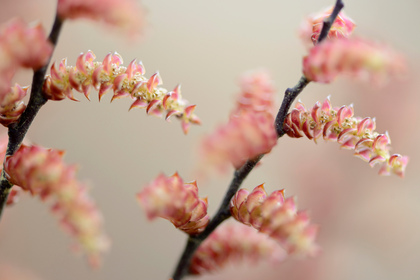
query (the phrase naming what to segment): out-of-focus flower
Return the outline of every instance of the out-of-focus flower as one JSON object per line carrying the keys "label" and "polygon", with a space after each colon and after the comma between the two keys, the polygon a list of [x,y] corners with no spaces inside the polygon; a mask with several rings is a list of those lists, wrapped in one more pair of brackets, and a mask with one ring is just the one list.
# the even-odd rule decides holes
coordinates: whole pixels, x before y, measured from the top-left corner
{"label": "out-of-focus flower", "polygon": [[52,212],[60,218],[60,223],[67,232],[78,240],[80,246],[86,253],[92,266],[98,266],[100,263],[100,254],[104,252],[109,246],[109,241],[103,232],[103,219],[95,204],[88,195],[86,187],[76,180],[75,175],[75,166],[65,166],[62,160],[63,152],[61,151],[42,148],[37,146],[30,146],[22,145],[14,155],[6,158],[5,167],[6,176],[9,181],[34,195],[38,195],[43,200],[51,199],[54,201],[52,207]]}
{"label": "out-of-focus flower", "polygon": [[392,76],[400,76],[405,72],[406,66],[405,61],[402,56],[387,46],[373,43],[366,40],[358,39],[337,39],[335,40],[326,40],[310,49],[308,56],[304,57],[303,62],[303,72],[307,79],[317,82],[328,83],[334,80],[337,75],[342,74],[349,75],[360,79],[369,80],[376,84],[381,84],[385,82]]}
{"label": "out-of-focus flower", "polygon": [[256,263],[260,260],[268,260],[275,264],[281,262],[286,256],[286,252],[275,241],[264,234],[259,233],[254,229],[250,227],[242,225],[238,223],[234,224],[225,223],[217,228],[200,246],[195,253],[192,259],[190,269],[190,273],[195,275],[215,272],[221,269],[229,263],[237,263],[245,259],[249,260]]}
{"label": "out-of-focus flower", "polygon": [[26,95],[28,87],[22,87],[16,83],[15,86],[11,88],[9,92],[4,97],[4,98],[0,104],[0,123],[5,126],[7,126],[12,123],[17,121],[24,110],[25,110],[26,106],[22,100]]}
{"label": "out-of-focus flower", "polygon": [[1,61],[1,63],[16,63],[21,67],[37,69],[45,65],[51,54],[53,48],[52,44],[48,41],[44,30],[39,23],[32,26],[27,24],[20,19],[13,19],[0,28],[0,48],[10,57],[5,61]]}
{"label": "out-of-focus flower", "polygon": [[262,185],[258,185],[251,193],[245,189],[239,190],[232,199],[230,206],[232,216],[237,220],[245,224],[253,227],[275,239],[290,253],[295,255],[312,256],[318,252],[318,247],[314,242],[317,232],[317,226],[310,224],[307,213],[302,211],[297,211],[294,199],[292,197],[285,199],[283,190],[275,191],[268,197]]}
{"label": "out-of-focus flower", "polygon": [[241,91],[236,100],[236,108],[233,110],[232,115],[238,115],[243,112],[269,112],[273,113],[274,105],[274,95],[275,91],[274,89],[272,80],[268,72],[264,70],[255,70],[257,71],[252,71],[243,75],[240,80],[240,85]]}
{"label": "out-of-focus flower", "polygon": [[47,39],[45,32],[40,24],[33,26],[28,25],[20,19],[12,19],[0,27],[0,104],[7,106],[11,104],[5,104],[4,100],[10,91],[11,85],[11,81],[17,69],[21,67],[37,69],[46,64],[51,54],[53,48],[51,43]]}
{"label": "out-of-focus flower", "polygon": [[354,111],[353,106],[343,106],[339,108],[333,108],[328,97],[323,103],[317,102],[311,110],[307,110],[302,102],[298,102],[295,107],[287,116],[284,125],[287,133],[290,137],[297,138],[305,136],[310,139],[314,139],[315,143],[322,135],[325,140],[338,142],[343,149],[355,149],[355,155],[368,162],[372,166],[377,164],[381,164],[380,175],[388,175],[392,172],[403,178],[408,159],[408,156],[402,156],[398,154],[390,155],[390,138],[387,132],[380,134],[375,131],[376,126],[375,119],[367,117],[366,118],[354,117]]}
{"label": "out-of-focus flower", "polygon": [[238,96],[237,106],[233,111],[227,124],[218,127],[213,134],[207,136],[203,139],[200,150],[202,162],[206,167],[213,166],[223,171],[231,164],[237,169],[241,167],[248,159],[251,159],[261,154],[268,153],[277,142],[277,136],[274,126],[274,117],[271,111],[273,106],[274,92],[271,80],[266,72],[253,72],[243,77],[241,84],[242,93]]}
{"label": "out-of-focus flower", "polygon": [[166,219],[173,223],[175,227],[191,235],[197,234],[203,231],[209,222],[209,218],[207,214],[207,198],[202,199],[198,197],[198,190],[196,182],[188,183],[184,183],[181,177],[176,173],[168,178],[162,174],[144,188],[141,192],[137,194],[137,198],[147,214],[150,220],[159,217]]}
{"label": "out-of-focus flower", "polygon": [[75,67],[67,66],[67,62],[64,58],[58,65],[54,64],[51,67],[51,73],[46,79],[44,86],[44,92],[50,100],[61,100],[67,97],[75,101],[72,90],[76,90],[85,94],[86,98],[89,98],[89,91],[92,86],[99,91],[99,100],[108,90],[112,89],[114,93],[112,100],[130,96],[134,101],[130,108],[146,108],[146,113],[159,116],[165,115],[167,121],[171,116],[175,116],[181,120],[184,133],[188,132],[190,124],[200,124],[199,118],[193,113],[195,109],[195,105],[187,105],[188,101],[182,98],[181,94],[180,85],[176,86],[172,92],[158,86],[163,82],[158,72],[153,75],[149,78],[144,77],[145,69],[142,63],[134,60],[126,67],[122,66],[123,61],[121,57],[118,53],[108,54],[102,63],[94,61],[95,55],[90,51],[80,54]]}
{"label": "out-of-focus flower", "polygon": [[57,8],[58,14],[62,19],[73,19],[86,18],[98,21],[102,21],[109,25],[117,27],[127,31],[132,35],[138,34],[141,30],[143,26],[144,14],[143,10],[139,6],[137,2],[133,0],[59,0]]}
{"label": "out-of-focus flower", "polygon": [[[301,38],[305,45],[311,47],[317,43],[321,30],[323,26],[323,20],[329,17],[332,12],[334,7],[332,7],[327,9],[322,12],[315,15],[311,15],[307,18],[304,21],[301,25],[299,32]],[[356,25],[350,17],[346,16],[344,12],[340,12],[337,17],[330,29],[328,35],[328,39],[343,38],[348,38],[351,34]]]}

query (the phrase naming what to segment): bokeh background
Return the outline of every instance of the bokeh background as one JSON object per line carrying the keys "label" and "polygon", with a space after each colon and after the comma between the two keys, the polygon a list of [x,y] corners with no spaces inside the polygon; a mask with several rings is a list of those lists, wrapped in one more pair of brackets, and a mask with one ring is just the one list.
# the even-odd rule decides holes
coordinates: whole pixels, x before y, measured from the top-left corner
{"label": "bokeh background", "polygon": [[[67,100],[47,103],[40,112],[28,134],[28,138],[39,145],[67,150],[65,162],[79,164],[79,178],[92,186],[91,193],[104,215],[106,230],[112,240],[112,248],[104,258],[103,267],[95,271],[91,270],[83,257],[77,257],[69,251],[72,239],[62,232],[47,205],[25,194],[18,204],[6,210],[0,224],[0,280],[26,279],[65,280],[168,279],[184,246],[187,237],[165,220],[147,221],[134,196],[146,184],[162,172],[169,175],[177,171],[187,181],[194,179],[194,167],[198,164],[197,149],[200,139],[226,120],[239,91],[238,78],[246,71],[263,67],[272,73],[280,102],[286,88],[295,85],[301,74],[301,60],[306,51],[297,37],[298,27],[305,16],[333,4],[333,0],[257,1],[144,0],[141,4],[146,11],[144,33],[140,42],[133,42],[109,27],[87,21],[66,22],[53,58],[54,62],[66,56],[73,66],[77,55],[91,49],[100,61],[108,52],[118,51],[128,64],[134,57],[142,60],[149,76],[159,69],[166,88],[170,89],[181,82],[183,96],[198,107],[196,112],[202,120],[203,125],[192,127],[188,136],[184,136],[176,119],[170,123],[146,115],[144,109],[127,112],[130,102],[124,99],[109,103],[110,93],[99,103],[93,91],[90,102],[79,94],[80,103]],[[406,55],[409,66],[408,76],[402,81],[392,81],[385,87],[378,88],[366,83],[341,78],[329,85],[310,84],[299,98],[309,107],[330,95],[333,105],[354,104],[356,115],[376,117],[378,132],[389,131],[394,152],[411,156],[404,180],[395,176],[381,177],[365,163],[334,143],[313,143],[305,138],[297,139],[282,138],[260,167],[253,171],[242,187],[250,189],[265,181],[268,192],[285,187],[287,195],[297,195],[299,209],[309,209],[312,221],[320,225],[319,242],[324,251],[317,259],[289,260],[275,267],[262,263],[251,267],[248,263],[231,265],[219,272],[200,279],[332,279],[420,279],[420,206],[419,139],[420,37],[418,33],[420,2],[416,0],[386,1],[345,0],[345,11],[357,24],[356,35],[388,43]],[[1,0],[0,19],[2,23],[17,15],[28,21],[40,20],[48,31],[53,21],[56,4],[53,0]],[[211,215],[216,209],[232,176],[230,172],[224,175],[213,174],[209,180],[198,181],[201,196],[208,196]],[[30,70],[16,75],[16,81],[24,85],[30,83]]]}

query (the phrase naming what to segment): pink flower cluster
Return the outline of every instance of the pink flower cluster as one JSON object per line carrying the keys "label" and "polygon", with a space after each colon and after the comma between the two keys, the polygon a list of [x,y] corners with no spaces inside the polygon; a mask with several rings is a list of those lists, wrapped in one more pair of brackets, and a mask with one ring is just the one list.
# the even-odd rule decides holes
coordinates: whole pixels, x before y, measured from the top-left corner
{"label": "pink flower cluster", "polygon": [[201,157],[206,166],[214,166],[223,171],[228,167],[230,162],[237,169],[241,167],[248,159],[251,159],[261,154],[268,153],[277,142],[277,136],[274,126],[274,117],[271,112],[273,107],[274,91],[270,77],[266,72],[260,71],[248,74],[242,78],[241,87],[242,92],[237,100],[237,106],[233,111],[227,124],[220,126],[213,134],[206,136],[201,145]]}
{"label": "pink flower cluster", "polygon": [[207,214],[207,198],[199,198],[196,182],[188,183],[184,183],[181,177],[176,173],[168,178],[162,174],[144,188],[141,192],[137,194],[137,198],[141,205],[145,210],[149,219],[153,219],[159,217],[166,219],[173,223],[175,227],[191,235],[197,234],[203,231],[209,222],[209,218]]}
{"label": "pink flower cluster", "polygon": [[339,108],[333,108],[328,97],[323,103],[317,102],[312,109],[307,110],[302,102],[298,102],[295,107],[287,116],[284,125],[288,135],[293,138],[306,137],[315,141],[322,136],[325,140],[338,142],[342,148],[355,150],[355,155],[368,162],[372,167],[376,164],[381,164],[379,174],[384,175],[388,175],[392,172],[403,178],[408,159],[408,156],[402,156],[398,154],[390,155],[390,139],[388,133],[380,134],[375,131],[376,126],[375,119],[367,117],[366,118],[354,117],[354,111],[352,106],[343,106]]}
{"label": "pink flower cluster", "polygon": [[35,195],[39,195],[42,200],[50,199],[55,200],[51,208],[52,212],[60,218],[60,223],[66,231],[78,240],[80,246],[87,254],[91,265],[96,266],[100,265],[100,254],[104,252],[109,246],[109,241],[103,232],[103,222],[102,217],[95,204],[88,195],[86,187],[76,180],[75,175],[76,168],[73,166],[67,166],[62,162],[63,151],[42,148],[37,146],[30,146],[22,145],[14,155],[6,158],[5,167],[6,177],[10,182]]}
{"label": "pink flower cluster", "polygon": [[99,91],[99,100],[108,90],[112,89],[114,93],[112,100],[125,97],[131,97],[134,101],[130,108],[146,108],[146,112],[153,115],[162,116],[165,112],[165,119],[168,120],[172,115],[182,120],[182,126],[184,133],[188,132],[190,124],[200,124],[199,118],[193,113],[196,106],[192,105],[187,106],[187,101],[181,97],[180,85],[176,87],[172,92],[157,86],[162,84],[162,80],[158,72],[154,74],[148,79],[144,76],[145,69],[142,63],[134,60],[126,67],[122,66],[123,61],[121,57],[118,53],[108,54],[105,58],[102,63],[94,61],[95,57],[92,51],[88,51],[79,55],[75,67],[67,66],[67,62],[64,58],[58,65],[54,64],[51,67],[51,73],[46,79],[44,86],[44,92],[49,99],[54,100],[61,100],[67,97],[72,100],[76,100],[73,95],[72,89],[85,94],[86,98],[89,98],[90,87],[93,87]]}
{"label": "pink flower cluster", "polygon": [[37,69],[45,65],[49,59],[53,49],[52,44],[48,41],[45,33],[41,25],[28,26],[26,23],[19,19],[13,19],[0,27],[0,104],[3,106],[12,106],[9,104],[5,104],[5,100],[11,97],[6,97],[11,90],[11,81],[16,71],[21,67],[28,68]]}
{"label": "pink flower cluster", "polygon": [[342,39],[326,40],[310,49],[309,55],[303,58],[303,73],[309,80],[324,83],[328,83],[334,80],[340,74],[344,74],[365,80],[369,80],[376,84],[381,84],[385,82],[392,76],[401,76],[405,71],[405,61],[402,56],[388,47],[361,39],[354,39],[350,40]]}
{"label": "pink flower cluster", "polygon": [[302,211],[297,211],[294,199],[291,197],[285,199],[283,190],[276,191],[268,196],[265,191],[263,185],[258,185],[251,193],[245,189],[240,189],[231,200],[230,208],[232,216],[237,220],[245,224],[256,228],[259,232],[264,233],[276,240],[285,248],[287,252],[296,255],[307,255],[312,256],[317,253],[318,247],[314,242],[317,232],[317,226],[310,224],[307,213]]}
{"label": "pink flower cluster", "polygon": [[239,224],[227,224],[225,223],[217,228],[200,246],[195,253],[192,259],[190,269],[190,274],[196,275],[215,272],[221,269],[229,263],[238,262],[247,259],[255,263],[260,260],[267,259],[274,264],[276,264],[284,260],[286,253],[278,243],[264,234],[259,233],[253,228]]}
{"label": "pink flower cluster", "polygon": [[[333,7],[327,9],[322,12],[315,15],[309,16],[302,24],[299,31],[301,37],[305,44],[308,42],[311,46],[316,44],[323,26],[323,21],[330,16],[333,10]],[[328,34],[328,39],[341,38],[348,38],[356,26],[352,19],[346,16],[344,12],[340,12],[337,17],[332,26]]]}
{"label": "pink flower cluster", "polygon": [[22,113],[26,109],[26,105],[24,104],[23,99],[27,93],[28,87],[22,87],[16,83],[5,96],[4,94],[4,99],[0,103],[0,123],[5,126],[7,126],[17,121]]}
{"label": "pink flower cluster", "polygon": [[143,12],[134,0],[58,0],[57,10],[58,14],[62,19],[71,19],[86,18],[98,21],[102,21],[112,26],[118,27],[129,32],[129,34],[135,35],[140,31],[143,26],[143,19],[144,17]]}

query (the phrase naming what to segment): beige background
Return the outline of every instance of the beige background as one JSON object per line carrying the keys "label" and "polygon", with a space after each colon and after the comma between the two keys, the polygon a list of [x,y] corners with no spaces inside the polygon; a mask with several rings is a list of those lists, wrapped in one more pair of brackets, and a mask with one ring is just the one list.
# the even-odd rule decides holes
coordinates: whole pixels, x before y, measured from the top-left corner
{"label": "beige background", "polygon": [[[141,42],[129,42],[115,30],[85,21],[65,23],[53,60],[68,57],[69,64],[74,64],[77,54],[91,48],[100,60],[110,51],[118,51],[128,64],[134,57],[142,60],[149,76],[159,69],[166,88],[171,89],[180,81],[184,98],[197,105],[197,113],[203,121],[202,127],[192,127],[189,136],[183,136],[178,120],[171,123],[145,115],[145,110],[134,110],[128,113],[129,100],[118,100],[110,105],[110,93],[99,104],[94,91],[90,103],[78,94],[81,102],[64,101],[47,103],[36,119],[27,136],[40,145],[67,150],[66,162],[80,165],[79,178],[92,184],[92,194],[106,219],[106,230],[114,242],[100,270],[92,272],[83,258],[75,257],[68,248],[72,240],[62,232],[46,205],[24,194],[19,204],[6,210],[0,225],[0,280],[27,279],[72,280],[77,279],[168,279],[183,248],[186,236],[163,219],[149,223],[135,200],[135,193],[161,172],[168,174],[178,171],[185,180],[193,180],[196,149],[201,137],[226,120],[238,90],[237,79],[246,70],[265,67],[273,74],[279,101],[285,89],[295,84],[300,76],[302,56],[305,51],[296,35],[298,27],[304,16],[332,4],[333,0],[257,1],[145,0],[143,5],[147,11],[145,34]],[[404,82],[393,82],[384,88],[374,88],[368,84],[342,78],[329,85],[311,84],[300,97],[307,107],[331,94],[333,105],[354,104],[356,115],[377,117],[378,132],[388,130],[393,141],[393,151],[409,155],[411,160],[404,181],[395,176],[381,177],[364,162],[352,156],[350,151],[340,150],[336,144],[321,142],[317,145],[306,139],[282,139],[260,168],[254,171],[243,185],[249,189],[265,181],[268,192],[285,187],[288,195],[297,195],[300,209],[310,209],[313,222],[321,225],[318,241],[324,252],[318,259],[290,260],[276,268],[265,264],[253,267],[245,265],[235,266],[201,279],[382,279],[419,279],[420,246],[419,129],[419,89],[420,5],[417,0],[388,1],[347,0],[345,10],[358,24],[357,35],[387,42],[408,56],[410,74]],[[54,18],[55,1],[1,0],[0,21],[4,22],[13,16],[22,16],[26,21],[40,20],[48,31]],[[214,213],[230,179],[229,174],[198,183],[201,196],[209,196],[209,213]],[[30,72],[21,72],[15,80],[23,84],[30,84]],[[24,275],[11,276],[15,270],[22,270]]]}

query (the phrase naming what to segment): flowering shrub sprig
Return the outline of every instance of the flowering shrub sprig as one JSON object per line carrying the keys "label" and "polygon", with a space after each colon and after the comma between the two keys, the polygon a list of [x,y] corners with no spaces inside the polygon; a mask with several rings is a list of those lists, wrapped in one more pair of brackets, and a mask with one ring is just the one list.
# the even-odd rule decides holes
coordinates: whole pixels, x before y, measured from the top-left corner
{"label": "flowering shrub sprig", "polygon": [[112,89],[114,93],[112,100],[124,97],[131,97],[134,101],[130,108],[146,108],[146,113],[162,117],[165,111],[165,119],[168,120],[172,115],[182,120],[182,128],[185,134],[188,132],[190,124],[200,124],[198,117],[193,113],[195,109],[195,105],[191,105],[187,106],[187,101],[181,97],[180,85],[176,87],[172,92],[157,86],[162,84],[162,80],[158,72],[154,74],[148,79],[144,76],[145,69],[142,63],[134,60],[126,67],[122,66],[123,61],[121,56],[117,53],[109,53],[104,59],[102,63],[94,61],[95,56],[91,50],[87,52],[80,54],[75,67],[67,66],[67,60],[63,59],[58,66],[54,63],[51,67],[51,75],[47,76],[44,85],[44,92],[49,99],[54,100],[61,100],[67,97],[72,100],[76,100],[73,95],[72,89],[83,93],[89,99],[90,88],[93,87],[99,91],[99,100],[108,90]]}
{"label": "flowering shrub sprig", "polygon": [[153,219],[159,217],[166,219],[173,223],[175,227],[191,235],[197,234],[203,231],[209,222],[209,218],[207,214],[207,198],[198,198],[198,188],[196,182],[188,183],[184,183],[181,177],[176,173],[168,178],[162,174],[160,175],[140,192],[137,195],[138,200],[145,210],[149,219]]}
{"label": "flowering shrub sprig", "polygon": [[[262,184],[250,192],[239,187],[263,156],[271,150],[285,133],[292,137],[306,136],[316,141],[322,135],[324,139],[338,142],[342,147],[355,150],[356,155],[368,161],[370,165],[381,164],[380,174],[394,173],[402,177],[409,157],[389,153],[389,135],[375,132],[375,119],[354,117],[352,105],[333,109],[328,99],[323,103],[318,103],[309,112],[300,101],[289,114],[293,101],[311,81],[329,83],[339,74],[348,74],[380,82],[403,71],[405,64],[399,55],[388,49],[361,39],[347,39],[356,25],[352,20],[340,12],[344,5],[341,0],[337,0],[333,8],[308,21],[302,34],[315,45],[303,60],[303,75],[295,87],[287,89],[276,119],[274,120],[274,90],[269,76],[264,72],[255,72],[243,77],[241,84],[241,92],[227,124],[218,128],[215,133],[205,138],[201,147],[202,163],[222,169],[231,164],[236,170],[221,205],[211,221],[207,213],[207,198],[199,198],[197,183],[186,183],[176,174],[169,177],[161,174],[136,195],[150,220],[159,216],[172,222],[174,226],[188,234],[188,242],[171,279],[180,280],[186,275],[212,272],[224,266],[229,259],[236,260],[245,256],[255,260],[262,258],[282,260],[287,253],[312,257],[319,251],[315,241],[317,226],[311,224],[306,212],[297,210],[294,198],[285,198],[282,190],[267,195]],[[28,191],[44,200],[53,200],[52,211],[58,216],[65,229],[78,240],[93,265],[98,265],[101,253],[108,248],[108,240],[102,231],[102,218],[95,205],[88,197],[86,187],[75,179],[75,167],[65,165],[62,161],[63,152],[34,146],[20,145],[38,111],[48,100],[75,99],[73,90],[83,93],[88,99],[91,87],[99,91],[99,101],[108,90],[113,90],[112,100],[127,97],[133,100],[130,108],[145,108],[147,113],[168,119],[173,115],[181,120],[182,130],[187,133],[191,124],[199,124],[200,120],[194,114],[195,107],[181,97],[180,86],[171,91],[161,88],[162,80],[158,72],[146,79],[144,66],[135,60],[125,67],[119,53],[109,53],[102,62],[95,61],[95,55],[90,51],[79,55],[75,66],[67,66],[66,59],[52,65],[50,75],[45,74],[63,22],[68,19],[87,18],[102,21],[133,33],[142,27],[142,16],[138,16],[134,0],[58,0],[57,13],[48,40],[39,25],[34,28],[28,27],[20,21],[13,22],[0,31],[0,122],[8,128],[9,141],[7,147],[0,140],[0,154],[5,156],[4,166],[0,179],[0,216],[4,206],[15,203],[19,190]],[[11,80],[19,66],[35,69],[28,106],[22,103],[28,88],[17,85],[11,88]],[[240,222],[251,227],[235,226],[219,227],[221,223],[232,216]]]}
{"label": "flowering shrub sprig", "polygon": [[384,175],[388,175],[392,172],[403,178],[408,159],[408,156],[402,156],[399,154],[390,154],[390,138],[387,132],[380,134],[375,131],[376,126],[375,119],[355,117],[353,106],[343,106],[339,108],[333,108],[328,97],[323,103],[317,102],[312,109],[307,110],[303,103],[298,102],[295,107],[288,115],[284,124],[286,131],[289,137],[297,138],[305,136],[316,141],[322,136],[325,140],[337,142],[345,149],[351,149],[355,150],[355,155],[368,162],[372,166],[377,164],[381,164],[379,174]]}
{"label": "flowering shrub sprig", "polygon": [[76,166],[68,166],[64,164],[62,160],[63,152],[57,150],[45,149],[38,146],[30,146],[22,145],[14,155],[6,157],[4,166],[7,179],[13,184],[18,186],[35,196],[39,196],[43,200],[52,199],[54,202],[51,208],[52,212],[59,217],[60,223],[67,232],[78,240],[81,249],[85,251],[91,264],[96,267],[100,264],[100,255],[107,250],[109,243],[108,239],[103,232],[103,219],[94,202],[88,195],[86,186],[80,183],[75,177]]}
{"label": "flowering shrub sprig", "polygon": [[229,263],[233,263],[248,259],[255,263],[260,260],[268,260],[274,264],[277,264],[286,258],[286,252],[274,240],[263,234],[259,233],[253,228],[236,223],[237,224],[224,224],[219,227],[202,243],[193,256],[189,270],[190,274],[199,275],[218,271]]}
{"label": "flowering shrub sprig", "polygon": [[293,196],[285,199],[283,190],[276,191],[268,196],[264,189],[263,185],[259,185],[251,192],[245,189],[240,189],[234,196],[231,201],[230,208],[232,216],[237,220],[247,225],[250,225],[261,232],[266,234],[278,241],[288,252],[297,255],[313,255],[318,251],[318,247],[314,242],[317,231],[317,226],[309,224],[309,220],[307,212],[297,211]]}

